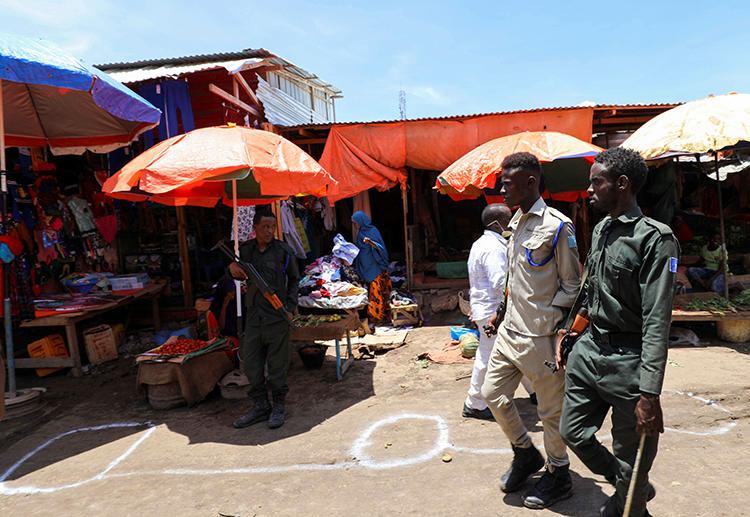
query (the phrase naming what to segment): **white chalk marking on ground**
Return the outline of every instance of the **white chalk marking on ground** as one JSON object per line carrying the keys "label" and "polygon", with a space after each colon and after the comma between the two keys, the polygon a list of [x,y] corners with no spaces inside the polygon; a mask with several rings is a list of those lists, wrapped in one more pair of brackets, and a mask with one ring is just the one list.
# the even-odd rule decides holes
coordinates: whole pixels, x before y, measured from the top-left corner
{"label": "white chalk marking on ground", "polygon": [[[409,465],[426,461],[435,457],[451,446],[448,427],[446,420],[440,416],[403,413],[377,421],[367,428],[360,437],[356,439],[350,451],[350,455],[354,457],[359,465],[367,468],[378,469],[387,469]],[[375,431],[382,426],[394,423],[405,419],[433,420],[438,430],[438,437],[434,443],[432,449],[420,455],[409,458],[394,459],[385,461],[375,461],[363,451],[372,444],[370,438]]]}
{"label": "white chalk marking on ground", "polygon": [[[149,437],[156,428],[150,421],[143,423],[117,423],[80,428],[63,433],[49,440],[21,458],[0,477],[0,494],[7,495],[37,493],[50,493],[65,489],[78,487],[96,480],[101,480],[106,479],[109,471],[135,451],[145,439]],[[140,427],[143,426],[149,427],[145,433],[120,456],[113,461],[100,473],[88,479],[80,481],[76,483],[54,487],[41,488],[32,486],[28,487],[24,486],[15,488],[6,486],[5,480],[24,463],[33,456],[56,441],[67,436],[80,432],[89,431],[98,431],[108,429],[130,427]]]}
{"label": "white chalk marking on ground", "polygon": [[663,393],[669,393],[683,395],[692,398],[726,413],[731,414],[731,411],[721,406],[713,400],[704,398],[693,394],[692,392],[685,392],[678,390],[663,390]]}
{"label": "white chalk marking on ground", "polygon": [[[5,495],[49,493],[84,485],[93,481],[136,476],[248,474],[269,473],[279,473],[295,471],[328,471],[359,467],[379,470],[397,468],[427,461],[438,456],[447,449],[479,455],[512,453],[512,449],[478,449],[453,445],[450,441],[450,435],[447,422],[442,416],[410,413],[401,413],[375,422],[365,429],[361,435],[355,440],[349,452],[355,460],[332,464],[301,464],[271,467],[256,467],[221,469],[166,469],[161,471],[110,473],[112,469],[133,453],[157,428],[151,422],[139,423],[119,423],[80,428],[63,433],[49,440],[21,458],[0,477],[0,494]],[[33,456],[61,438],[81,431],[96,431],[121,427],[140,427],[148,427],[145,433],[120,456],[110,463],[103,471],[89,479],[62,486],[41,488],[33,486],[7,487],[5,481],[10,475]],[[392,424],[407,419],[433,421],[438,431],[438,435],[431,449],[423,454],[411,457],[377,461],[365,453],[365,449],[373,445],[371,438],[374,432],[383,426]],[[667,428],[665,430],[698,436],[712,436],[724,434],[737,425],[734,421],[720,428],[704,432]],[[697,396],[690,392],[684,392],[677,390],[664,390],[664,393],[672,393],[687,396],[726,413],[732,413],[714,401]],[[602,440],[610,440],[612,435],[608,434],[598,438]]]}

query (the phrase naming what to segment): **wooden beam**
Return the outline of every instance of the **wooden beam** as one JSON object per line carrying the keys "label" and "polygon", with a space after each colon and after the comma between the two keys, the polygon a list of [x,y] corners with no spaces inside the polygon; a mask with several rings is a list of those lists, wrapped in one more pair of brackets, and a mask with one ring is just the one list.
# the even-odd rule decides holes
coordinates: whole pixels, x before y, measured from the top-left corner
{"label": "wooden beam", "polygon": [[242,73],[237,73],[233,76],[239,83],[250,98],[252,99],[256,106],[260,106],[261,104],[254,93],[249,85],[241,74]]}
{"label": "wooden beam", "polygon": [[299,129],[297,130],[299,134],[300,135],[309,138],[316,138],[316,135],[310,131],[306,129]]}
{"label": "wooden beam", "polygon": [[185,207],[179,205],[176,209],[178,228],[178,239],[180,262],[181,266],[182,280],[185,307],[193,307],[193,290],[187,238],[187,224],[185,214]]}
{"label": "wooden beam", "polygon": [[208,87],[210,92],[215,94],[227,101],[244,110],[254,115],[259,118],[261,118],[261,114],[256,109],[235,97],[212,83],[210,83]]}
{"label": "wooden beam", "polygon": [[298,145],[305,144],[325,144],[327,140],[326,138],[312,138],[298,139],[292,138],[291,141]]}
{"label": "wooden beam", "polygon": [[593,124],[596,125],[598,124],[603,125],[627,124],[632,123],[644,123],[652,119],[655,115],[653,116],[645,116],[623,117],[601,118],[593,120]]}

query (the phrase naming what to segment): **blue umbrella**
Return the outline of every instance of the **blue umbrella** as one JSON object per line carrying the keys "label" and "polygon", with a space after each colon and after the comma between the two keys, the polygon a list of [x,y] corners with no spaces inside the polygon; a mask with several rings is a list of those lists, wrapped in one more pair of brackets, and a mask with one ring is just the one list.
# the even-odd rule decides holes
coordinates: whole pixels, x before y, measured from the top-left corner
{"label": "blue umbrella", "polygon": [[[7,194],[5,151],[6,141],[9,146],[49,146],[54,154],[81,154],[87,150],[102,153],[124,146],[136,139],[139,134],[156,126],[162,113],[145,100],[100,70],[84,64],[53,44],[45,41],[0,33],[0,183],[4,211]],[[10,326],[10,298],[6,295],[4,299],[6,340],[10,392],[15,393],[12,330]],[[9,268],[5,267],[6,281]]]}

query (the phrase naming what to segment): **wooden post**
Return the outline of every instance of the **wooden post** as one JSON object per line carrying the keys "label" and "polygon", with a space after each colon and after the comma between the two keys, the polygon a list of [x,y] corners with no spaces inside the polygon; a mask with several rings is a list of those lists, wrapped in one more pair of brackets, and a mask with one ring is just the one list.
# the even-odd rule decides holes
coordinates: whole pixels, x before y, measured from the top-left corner
{"label": "wooden post", "polygon": [[193,303],[193,293],[187,237],[187,227],[185,213],[185,208],[179,205],[176,209],[178,228],[178,239],[182,278],[182,282],[184,297],[184,303],[186,308],[192,307]]}
{"label": "wooden post", "polygon": [[408,209],[408,200],[405,186],[401,185],[403,216],[404,229],[405,249],[407,284],[407,289],[411,290],[413,286],[413,259],[411,251],[411,247],[408,236],[408,223],[407,219]]}
{"label": "wooden post", "polygon": [[274,201],[271,205],[271,209],[276,221],[275,238],[283,241],[283,234],[281,220],[281,212],[280,201]]}
{"label": "wooden post", "polygon": [[[729,299],[728,286],[728,276],[727,249],[725,235],[725,228],[720,177],[718,159],[718,153],[714,153],[714,170],[716,175],[719,212],[720,227],[722,247],[721,257],[722,271],[724,282],[724,296],[727,300]],[[699,163],[700,165],[700,157],[698,157]]]}

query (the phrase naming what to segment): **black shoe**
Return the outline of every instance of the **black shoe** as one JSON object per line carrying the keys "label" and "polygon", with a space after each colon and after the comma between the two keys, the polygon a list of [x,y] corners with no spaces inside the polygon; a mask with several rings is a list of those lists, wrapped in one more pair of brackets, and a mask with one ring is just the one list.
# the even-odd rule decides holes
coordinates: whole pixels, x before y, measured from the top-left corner
{"label": "black shoe", "polygon": [[[616,498],[616,494],[609,498],[605,504],[600,509],[600,517],[622,517],[622,513],[617,509]],[[651,514],[646,510],[643,517],[651,517]]]}
{"label": "black shoe", "polygon": [[569,465],[555,467],[554,471],[547,469],[531,490],[526,493],[523,502],[524,506],[534,509],[540,509],[548,507],[557,502],[568,498],[572,496],[572,482],[569,470]]}
{"label": "black shoe", "polygon": [[462,412],[462,416],[466,418],[474,418],[484,420],[494,420],[494,416],[492,414],[490,409],[486,408],[482,410],[471,408],[464,404]]}
{"label": "black shoe", "polygon": [[521,487],[528,477],[541,469],[544,465],[544,459],[536,448],[533,445],[528,448],[520,448],[513,445],[514,457],[510,467],[501,478],[500,487],[502,491],[508,493],[516,491]]}
{"label": "black shoe", "polygon": [[537,406],[538,404],[536,393],[531,393],[529,396],[530,402],[532,405]]}
{"label": "black shoe", "polygon": [[268,428],[275,429],[280,427],[284,424],[286,412],[285,409],[285,403],[281,402],[275,402],[272,407],[270,415],[268,419]]}
{"label": "black shoe", "polygon": [[251,410],[241,417],[234,421],[233,426],[236,428],[244,428],[257,423],[268,420],[271,411],[271,407],[268,401],[257,401]]}
{"label": "black shoe", "polygon": [[[647,502],[653,500],[656,494],[655,487],[649,481],[647,491],[646,500]],[[611,476],[606,476],[606,480],[613,486],[616,486],[616,475],[609,475]]]}

